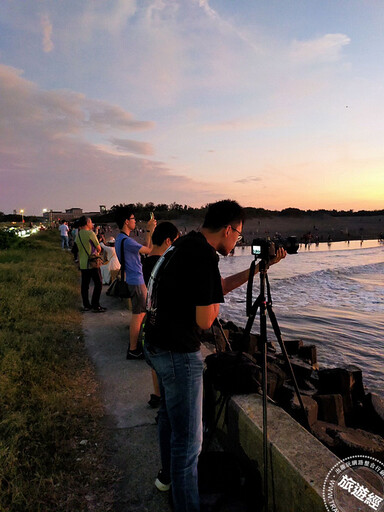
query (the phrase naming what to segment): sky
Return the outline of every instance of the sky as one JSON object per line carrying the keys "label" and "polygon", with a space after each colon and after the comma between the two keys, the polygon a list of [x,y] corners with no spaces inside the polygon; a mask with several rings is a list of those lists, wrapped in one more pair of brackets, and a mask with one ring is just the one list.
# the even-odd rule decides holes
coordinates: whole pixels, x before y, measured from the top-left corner
{"label": "sky", "polygon": [[59,211],[75,207],[88,211],[123,203],[179,203],[198,207],[219,199],[232,198],[247,206],[279,210],[289,207],[304,209],[372,210],[384,208],[384,3],[380,0],[0,0],[0,211],[7,213],[24,209],[26,215],[40,215],[44,208]]}

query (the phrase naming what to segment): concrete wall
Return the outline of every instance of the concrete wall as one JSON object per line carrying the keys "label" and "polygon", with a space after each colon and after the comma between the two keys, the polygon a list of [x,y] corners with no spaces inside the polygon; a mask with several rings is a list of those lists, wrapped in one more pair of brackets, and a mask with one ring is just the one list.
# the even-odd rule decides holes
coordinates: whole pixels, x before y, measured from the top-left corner
{"label": "concrete wall", "polygon": [[[338,458],[279,407],[268,403],[268,433],[270,458],[269,463],[269,510],[276,512],[324,512],[325,508],[322,497],[322,490],[325,478],[330,469],[338,462]],[[247,457],[263,476],[263,438],[262,427],[263,423],[262,400],[259,395],[244,395],[234,397],[230,400],[228,408],[227,423],[220,422],[218,434],[223,442],[238,453]],[[273,472],[273,483],[271,478]]]}

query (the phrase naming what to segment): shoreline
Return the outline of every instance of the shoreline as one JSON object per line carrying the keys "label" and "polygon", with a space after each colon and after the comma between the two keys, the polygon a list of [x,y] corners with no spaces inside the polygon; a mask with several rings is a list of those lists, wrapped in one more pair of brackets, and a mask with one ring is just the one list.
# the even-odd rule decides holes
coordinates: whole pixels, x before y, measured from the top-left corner
{"label": "shoreline", "polygon": [[[360,240],[378,240],[384,236],[384,216],[338,217],[327,215],[316,217],[309,215],[298,217],[288,216],[256,217],[252,218],[246,217],[243,232],[247,245],[251,244],[254,238],[272,238],[278,233],[284,238],[295,235],[300,243],[306,235],[311,234],[313,241],[326,242],[330,240],[334,242]],[[202,219],[182,216],[176,219],[167,219],[157,218],[158,222],[168,220],[176,225],[182,232],[196,230],[202,225]],[[139,220],[136,225],[139,229],[145,226],[147,220]]]}

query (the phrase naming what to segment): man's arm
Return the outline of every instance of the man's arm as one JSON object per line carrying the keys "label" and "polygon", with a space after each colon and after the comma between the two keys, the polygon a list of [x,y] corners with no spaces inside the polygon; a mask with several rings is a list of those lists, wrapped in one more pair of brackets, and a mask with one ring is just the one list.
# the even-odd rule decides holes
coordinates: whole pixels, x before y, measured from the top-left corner
{"label": "man's arm", "polygon": [[196,322],[198,326],[202,329],[209,329],[218,315],[220,306],[217,302],[217,304],[213,304],[206,306],[196,306]]}
{"label": "man's arm", "polygon": [[[242,285],[248,281],[250,269],[245,270],[240,272],[222,279],[222,284],[223,294],[225,295],[234,289]],[[285,258],[287,253],[283,248],[279,248],[277,252],[276,257],[269,262],[268,267],[279,262],[281,259]],[[259,263],[255,267],[255,271],[254,276],[259,272]]]}
{"label": "man's arm", "polygon": [[[234,289],[240,286],[248,281],[250,269],[249,268],[245,270],[222,279],[222,284],[223,294],[225,295]],[[259,271],[259,264],[257,264],[255,268],[255,276]]]}
{"label": "man's arm", "polygon": [[97,238],[94,232],[92,232],[90,236],[90,240],[92,243],[95,249],[95,251],[98,255],[100,253],[102,248],[101,247]]}
{"label": "man's arm", "polygon": [[157,223],[158,222],[154,219],[150,219],[147,224],[146,231],[146,236],[144,244],[140,249],[139,252],[141,254],[149,254],[152,250],[152,235]]}

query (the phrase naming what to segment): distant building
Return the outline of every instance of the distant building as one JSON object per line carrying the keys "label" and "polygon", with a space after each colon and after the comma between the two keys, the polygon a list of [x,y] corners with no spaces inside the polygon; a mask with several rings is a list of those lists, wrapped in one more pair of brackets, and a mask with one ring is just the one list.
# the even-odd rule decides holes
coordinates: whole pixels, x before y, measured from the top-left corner
{"label": "distant building", "polygon": [[[72,208],[70,209],[66,209],[66,214],[67,216],[71,216],[71,218],[77,218],[83,215],[83,210],[80,208]],[[68,220],[70,219],[65,219]]]}
{"label": "distant building", "polygon": [[83,215],[90,217],[95,217],[101,214],[101,209],[100,212],[83,212],[83,209],[79,208],[71,208],[64,211],[66,212],[56,211],[50,210],[43,213],[43,218],[48,221],[51,222],[63,220],[67,221],[71,221],[77,219]]}

